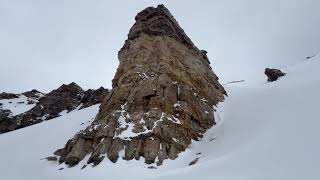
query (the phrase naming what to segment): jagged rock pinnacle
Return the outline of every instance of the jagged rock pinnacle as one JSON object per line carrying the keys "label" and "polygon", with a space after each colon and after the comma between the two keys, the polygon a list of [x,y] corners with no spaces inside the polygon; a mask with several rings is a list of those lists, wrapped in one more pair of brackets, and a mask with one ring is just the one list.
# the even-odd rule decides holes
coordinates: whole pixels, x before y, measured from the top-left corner
{"label": "jagged rock pinnacle", "polygon": [[[113,81],[113,88],[108,97],[105,98],[95,119],[90,126],[79,132],[71,139],[67,143],[64,148],[58,150],[54,153],[59,156],[59,161],[73,166],[79,163],[85,156],[91,154],[88,163],[98,164],[106,157],[114,163],[120,158],[127,160],[138,159],[143,157],[148,164],[155,163],[159,166],[166,159],[174,159],[191,144],[192,140],[199,140],[206,131],[215,124],[213,106],[224,100],[225,90],[218,81],[218,77],[213,72],[210,66],[205,52],[196,48],[170,13],[162,4],[156,8],[150,7],[145,9],[136,15],[136,22],[130,30],[128,37],[123,47],[118,54],[120,63]],[[122,157],[120,151],[125,151]]]}
{"label": "jagged rock pinnacle", "polygon": [[139,13],[137,14],[135,18],[136,22],[130,30],[128,35],[128,39],[133,39],[139,36],[143,33],[156,36],[159,35],[172,37],[176,39],[178,41],[184,44],[190,48],[192,48],[196,49],[196,48],[190,39],[185,33],[183,29],[180,27],[178,23],[167,8],[163,5],[162,4],[155,7],[149,7],[143,10]]}

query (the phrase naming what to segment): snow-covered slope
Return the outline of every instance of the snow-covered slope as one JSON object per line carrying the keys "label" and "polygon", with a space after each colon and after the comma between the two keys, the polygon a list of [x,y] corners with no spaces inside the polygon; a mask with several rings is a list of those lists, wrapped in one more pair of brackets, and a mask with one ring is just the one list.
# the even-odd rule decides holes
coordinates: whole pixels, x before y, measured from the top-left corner
{"label": "snow-covered slope", "polygon": [[31,104],[28,104],[28,100],[29,98],[23,95],[21,95],[17,98],[10,99],[6,99],[0,100],[1,105],[1,109],[8,110],[12,111],[11,112],[11,115],[14,116],[18,115],[25,112],[29,110],[35,106],[35,103]]}
{"label": "snow-covered slope", "polygon": [[6,98],[0,99],[0,109],[5,110],[10,110],[10,116],[15,116],[23,113],[33,108],[36,104],[40,98],[44,96],[44,94],[35,90],[31,90],[33,91],[28,91],[24,93],[18,94],[11,94],[11,95],[16,97],[12,98]]}
{"label": "snow-covered slope", "polygon": [[[79,130],[86,127],[93,119],[98,110],[98,105],[93,106],[85,109],[73,111],[53,121],[49,121],[19,130],[0,135],[0,169],[1,179],[20,180],[36,180],[46,179],[50,180],[89,179],[131,179],[176,179],[191,180],[198,179],[239,180],[243,179],[248,180],[267,180],[320,179],[320,141],[316,138],[320,137],[318,108],[320,107],[320,78],[319,74],[320,64],[320,56],[312,58],[282,70],[288,74],[274,83],[266,83],[266,79],[261,79],[255,83],[247,83],[250,79],[244,82],[229,84],[225,87],[229,96],[225,102],[219,105],[216,115],[219,124],[208,131],[202,140],[194,143],[187,151],[181,154],[177,160],[166,160],[162,166],[152,169],[141,161],[127,161],[121,160],[114,164],[106,159],[95,168],[89,166],[82,170],[83,162],[73,168],[68,168],[64,165],[45,161],[40,159],[52,155],[53,151],[61,147]],[[187,165],[196,158],[200,158],[198,162],[191,166]]]}

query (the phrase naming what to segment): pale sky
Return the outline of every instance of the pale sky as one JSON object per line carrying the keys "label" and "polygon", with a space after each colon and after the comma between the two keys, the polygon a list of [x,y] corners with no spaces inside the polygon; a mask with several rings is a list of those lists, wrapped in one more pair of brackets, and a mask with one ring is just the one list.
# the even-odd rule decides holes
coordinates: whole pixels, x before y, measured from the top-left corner
{"label": "pale sky", "polygon": [[244,79],[248,80],[263,76],[264,68],[269,67],[282,68],[301,60],[320,51],[320,0],[205,0],[197,1],[177,0],[173,1],[143,0],[92,1],[84,0],[0,0],[0,91],[15,92],[21,92],[35,88],[46,93],[64,83],[76,82],[85,89],[102,87],[111,88],[111,81],[116,71],[118,64],[117,53],[122,46],[133,23],[135,15],[144,8],[162,3],[168,8],[191,39],[198,48],[207,50],[213,68],[220,78],[221,82]]}

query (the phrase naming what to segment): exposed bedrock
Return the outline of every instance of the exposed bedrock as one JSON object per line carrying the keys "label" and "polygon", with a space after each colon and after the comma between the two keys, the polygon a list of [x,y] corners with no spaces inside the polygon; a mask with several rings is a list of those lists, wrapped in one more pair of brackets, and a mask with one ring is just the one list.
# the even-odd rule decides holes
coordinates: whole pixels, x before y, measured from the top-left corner
{"label": "exposed bedrock", "polygon": [[85,91],[79,86],[75,82],[61,85],[59,88],[53,90],[47,94],[44,94],[36,90],[28,91],[20,94],[0,93],[0,99],[11,99],[18,98],[23,95],[27,97],[27,102],[20,102],[29,105],[34,103],[34,107],[27,111],[20,114],[14,116],[10,116],[11,112],[2,108],[0,103],[0,134],[22,128],[39,123],[43,121],[52,119],[61,116],[61,113],[65,112],[69,112],[75,110],[76,108],[81,109],[97,104],[101,103],[103,101],[104,97],[108,95],[109,90],[102,87],[96,90],[90,89]]}
{"label": "exposed bedrock", "polygon": [[88,162],[96,165],[106,158],[114,162],[121,158],[128,160],[144,158],[146,164],[156,163],[160,165],[166,159],[174,159],[191,144],[191,140],[199,140],[207,130],[215,124],[214,115],[214,106],[223,101],[226,94],[225,90],[218,81],[218,77],[213,72],[210,66],[206,55],[197,48],[193,44],[170,13],[162,4],[156,8],[150,7],[145,9],[136,16],[136,22],[131,29],[126,42],[118,54],[120,63],[113,81],[113,89],[104,100],[100,107],[100,111],[91,125],[78,133],[61,149],[54,153],[59,156],[59,161],[73,166],[79,163],[85,156],[90,155]]}

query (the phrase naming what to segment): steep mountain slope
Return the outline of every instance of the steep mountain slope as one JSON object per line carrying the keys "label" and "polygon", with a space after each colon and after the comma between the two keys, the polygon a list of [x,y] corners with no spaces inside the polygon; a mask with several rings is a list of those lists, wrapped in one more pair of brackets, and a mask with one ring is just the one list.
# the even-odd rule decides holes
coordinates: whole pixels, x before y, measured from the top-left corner
{"label": "steep mountain slope", "polygon": [[9,110],[10,112],[10,116],[15,116],[23,113],[33,108],[40,98],[44,96],[44,94],[36,90],[32,90],[20,94],[16,94],[6,93],[4,92],[0,94],[0,109],[5,110]]}
{"label": "steep mountain slope", "polygon": [[96,104],[101,103],[105,96],[109,94],[109,90],[102,87],[96,90],[89,89],[85,91],[79,86],[74,82],[67,85],[64,84],[58,88],[53,90],[47,94],[42,93],[36,90],[29,91],[19,94],[13,94],[4,92],[0,94],[0,134],[18,129],[32,125],[61,116],[61,113],[69,112],[77,108],[80,109],[88,107]]}
{"label": "steep mountain slope", "polygon": [[[78,131],[89,125],[92,120],[98,112],[98,105],[80,110],[74,110],[63,116],[57,118],[53,121],[46,122],[8,133],[0,135],[1,178],[16,180],[24,179],[31,180],[37,179],[62,180],[72,179],[85,180],[93,178],[97,180],[101,179],[179,179],[183,180],[206,179],[232,180],[237,179],[254,180],[259,179],[263,180],[278,179],[284,180],[303,179],[320,179],[320,174],[318,170],[320,166],[320,144],[317,138],[320,137],[318,111],[320,104],[320,78],[318,70],[320,66],[320,55],[306,61],[302,61],[296,65],[282,69],[287,75],[272,83],[267,83],[265,78],[254,84],[244,82],[229,84],[225,87],[229,95],[225,103],[219,104],[216,116],[217,125],[210,129],[199,142],[195,142],[175,160],[165,160],[163,164],[155,169],[148,169],[152,165],[147,165],[142,161],[125,161],[120,158],[115,164],[107,160],[93,168],[89,166],[81,170],[88,156],[74,168],[68,168],[65,164],[57,165],[57,163],[48,162],[40,159],[50,155],[52,151],[61,146]],[[194,166],[187,165],[196,158],[200,158]],[[122,151],[120,157],[124,156]]]}

